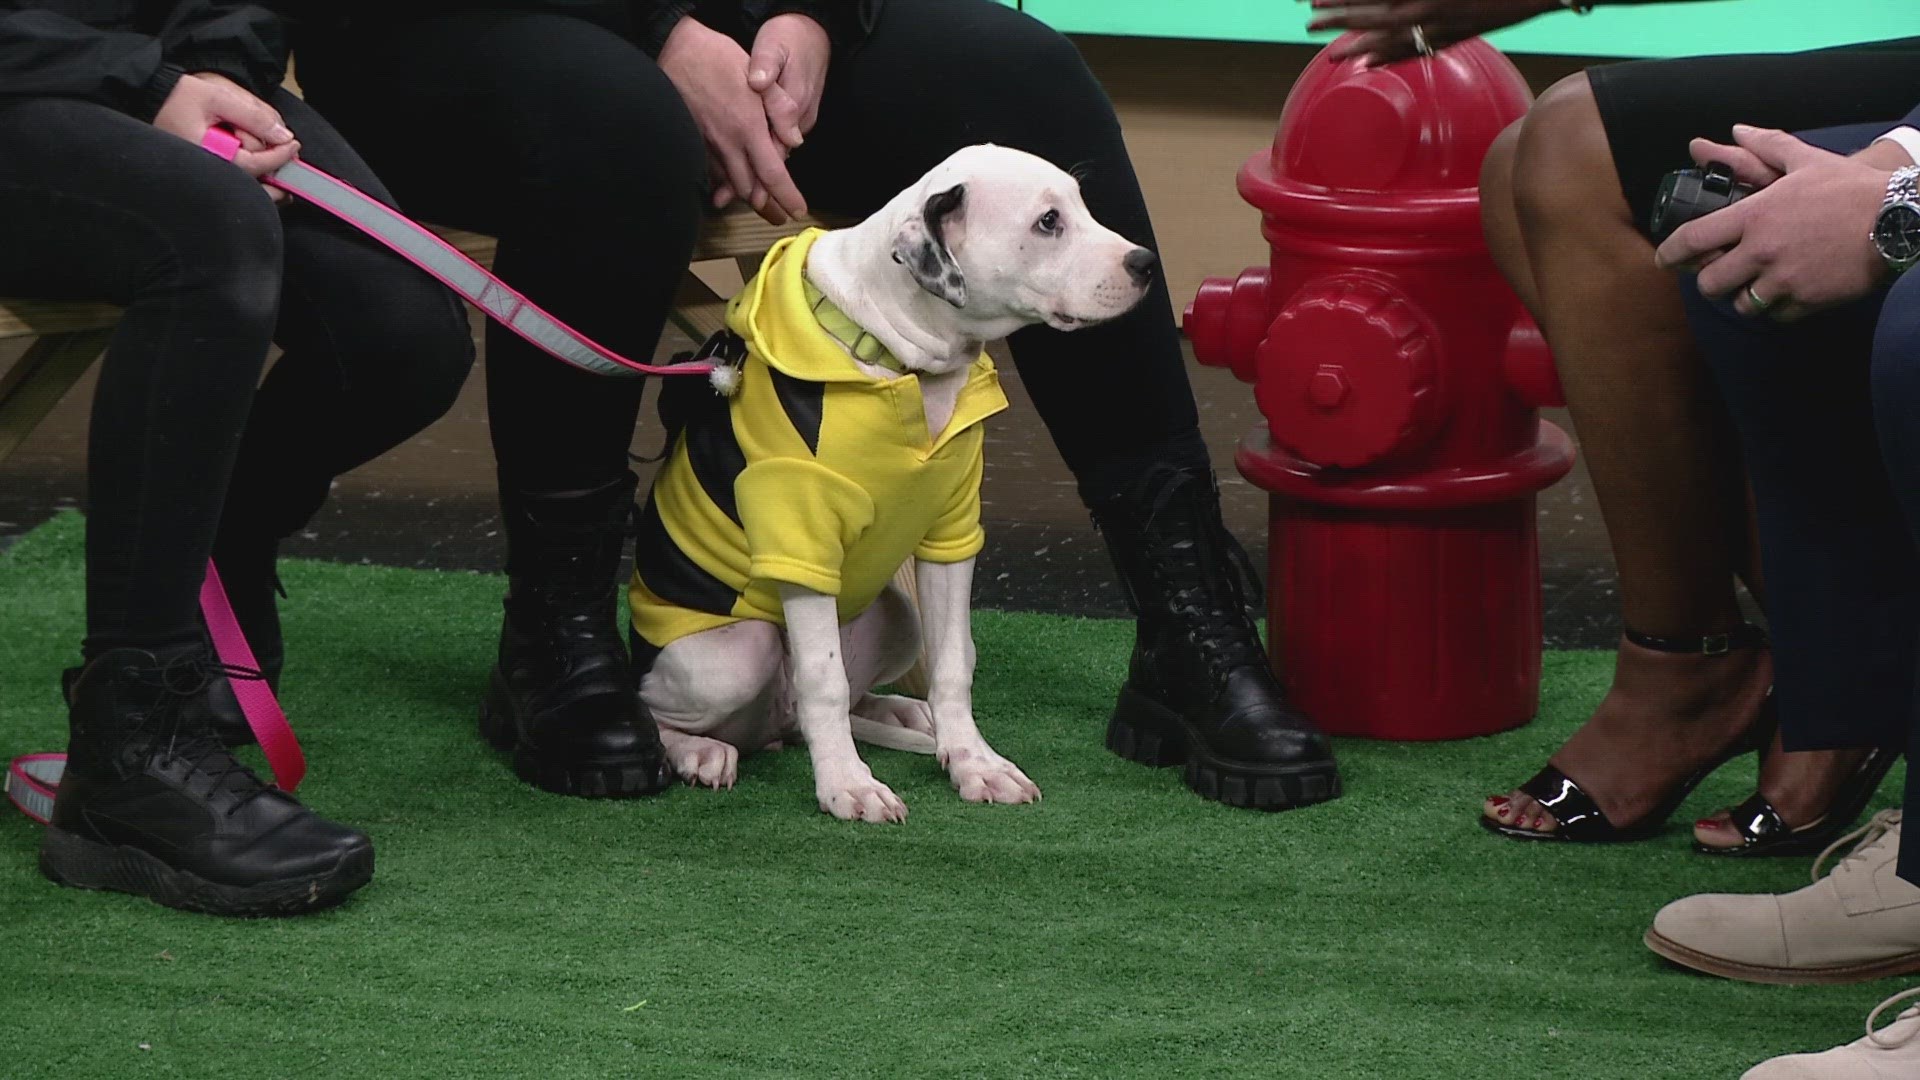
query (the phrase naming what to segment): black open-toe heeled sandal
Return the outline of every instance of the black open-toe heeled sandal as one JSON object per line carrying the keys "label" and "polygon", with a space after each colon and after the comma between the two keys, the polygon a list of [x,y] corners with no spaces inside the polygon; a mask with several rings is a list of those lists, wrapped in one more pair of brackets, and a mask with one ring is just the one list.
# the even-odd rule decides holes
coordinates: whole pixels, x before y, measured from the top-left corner
{"label": "black open-toe heeled sandal", "polygon": [[[1773,695],[1770,687],[1760,710],[1747,732],[1720,758],[1682,779],[1650,814],[1632,825],[1620,828],[1609,822],[1596,802],[1559,768],[1549,764],[1517,790],[1537,801],[1558,826],[1551,830],[1535,830],[1502,823],[1482,813],[1479,823],[1489,831],[1512,839],[1590,844],[1624,843],[1649,839],[1661,832],[1671,817],[1706,777],[1736,758],[1769,745],[1777,722]],[[1764,630],[1748,624],[1728,633],[1695,638],[1662,638],[1626,630],[1622,634],[1634,645],[1657,652],[1718,656],[1735,651],[1763,647],[1768,643]]]}
{"label": "black open-toe heeled sandal", "polygon": [[1877,749],[1864,759],[1842,787],[1828,813],[1817,822],[1797,829],[1789,828],[1769,800],[1758,792],[1731,810],[1732,827],[1742,840],[1737,846],[1719,847],[1695,841],[1695,851],[1706,855],[1739,858],[1783,857],[1818,854],[1857,821],[1900,754],[1890,749]]}

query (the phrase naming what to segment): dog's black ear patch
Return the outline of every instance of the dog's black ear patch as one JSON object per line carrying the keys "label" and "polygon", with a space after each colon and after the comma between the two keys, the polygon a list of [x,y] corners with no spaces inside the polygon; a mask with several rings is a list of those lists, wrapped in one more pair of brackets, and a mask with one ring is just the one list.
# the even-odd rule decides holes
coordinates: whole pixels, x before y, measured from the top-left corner
{"label": "dog's black ear patch", "polygon": [[959,184],[930,196],[923,209],[923,216],[930,234],[937,240],[944,242],[944,227],[946,219],[963,206],[965,194],[965,184]]}
{"label": "dog's black ear patch", "polygon": [[946,240],[946,230],[950,220],[965,204],[965,184],[958,184],[928,197],[918,218],[905,223],[895,241],[894,260],[906,267],[922,288],[956,307],[964,307],[966,300],[965,276],[954,258]]}

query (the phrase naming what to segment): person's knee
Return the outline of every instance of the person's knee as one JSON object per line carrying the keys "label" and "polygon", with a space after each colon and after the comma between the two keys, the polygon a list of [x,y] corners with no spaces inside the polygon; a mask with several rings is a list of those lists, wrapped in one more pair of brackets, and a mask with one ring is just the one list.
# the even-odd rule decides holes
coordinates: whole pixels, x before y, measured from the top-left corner
{"label": "person's knee", "polygon": [[361,362],[378,357],[373,367],[381,373],[380,393],[404,418],[405,426],[416,431],[445,415],[456,401],[466,381],[476,354],[463,303],[433,282],[422,282],[414,287],[396,290],[380,311],[354,320],[353,345]]}
{"label": "person's knee", "polygon": [[1008,74],[1022,73],[1032,83],[1030,100],[1047,102],[1045,110],[1056,122],[1119,128],[1116,112],[1108,94],[1071,39],[1024,13],[1017,22],[1021,30],[993,43],[996,59],[1004,55]]}
{"label": "person's knee", "polygon": [[554,196],[573,214],[603,219],[617,226],[620,221],[679,217],[698,212],[707,192],[707,155],[704,139],[683,99],[658,68],[638,66],[628,71],[592,71],[562,87],[551,88],[541,108],[549,125],[529,163],[529,184],[533,197]]}
{"label": "person's knee", "polygon": [[962,119],[977,141],[1006,141],[1040,153],[1042,144],[1057,139],[1080,142],[1090,134],[1119,133],[1119,122],[1112,101],[1072,40],[1030,15],[1008,9],[991,39],[958,43],[914,69],[916,78],[926,80],[933,89],[908,96],[925,99],[930,94],[945,102],[939,111]]}
{"label": "person's knee", "polygon": [[1874,405],[1883,425],[1891,423],[1910,428],[1920,414],[1920,364],[1914,360],[1920,353],[1920,279],[1903,280],[1893,288],[1882,309],[1873,339],[1870,373]]}
{"label": "person's knee", "polygon": [[1479,188],[1484,213],[1495,213],[1510,216],[1512,212],[1513,184],[1519,144],[1525,122],[1524,118],[1514,122],[1500,132],[1491,143],[1482,163]]}
{"label": "person's knee", "polygon": [[1612,179],[1611,155],[1589,81],[1583,72],[1559,81],[1539,97],[1519,126],[1509,167],[1510,187],[1516,208],[1524,221],[1591,212],[1595,205],[1591,185]]}
{"label": "person's knee", "polygon": [[1515,166],[1524,119],[1507,126],[1490,144],[1482,164],[1479,189],[1483,228],[1489,239],[1518,232],[1517,211],[1514,192]]}
{"label": "person's knee", "polygon": [[135,273],[134,298],[165,297],[172,302],[211,304],[237,330],[248,328],[270,331],[278,310],[284,263],[284,238],[278,210],[258,183],[236,169],[222,167],[182,185],[171,212],[159,216],[150,257]]}

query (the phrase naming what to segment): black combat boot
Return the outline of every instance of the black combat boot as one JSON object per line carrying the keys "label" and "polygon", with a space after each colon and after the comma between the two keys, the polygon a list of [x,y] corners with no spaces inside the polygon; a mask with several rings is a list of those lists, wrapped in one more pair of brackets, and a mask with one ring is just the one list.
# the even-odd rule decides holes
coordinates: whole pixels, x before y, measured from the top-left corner
{"label": "black combat boot", "polygon": [[634,509],[635,476],[626,477],[590,492],[558,495],[503,491],[510,582],[496,666],[480,714],[480,732],[500,750],[512,749],[515,772],[525,781],[548,792],[585,797],[639,797],[663,792],[672,779],[656,726],[634,689],[627,652],[616,625],[617,576]]}
{"label": "black combat boot", "polygon": [[367,835],[317,816],[287,793],[263,783],[225,749],[205,724],[205,695],[215,680],[258,675],[220,667],[201,642],[156,653],[133,649],[112,649],[87,664],[72,688],[69,753],[39,857],[43,874],[64,886],[129,892],[175,908],[229,916],[286,916],[330,907],[372,879],[374,850]]}
{"label": "black combat boot", "polygon": [[1155,767],[1183,765],[1186,784],[1203,797],[1240,807],[1279,811],[1332,799],[1340,794],[1340,780],[1327,739],[1287,701],[1261,645],[1254,610],[1258,601],[1258,579],[1246,554],[1222,523],[1218,489],[1210,468],[1160,464],[1125,490],[1093,501],[1094,521],[1106,540],[1138,627],[1129,675],[1109,724],[1106,746],[1124,758]]}

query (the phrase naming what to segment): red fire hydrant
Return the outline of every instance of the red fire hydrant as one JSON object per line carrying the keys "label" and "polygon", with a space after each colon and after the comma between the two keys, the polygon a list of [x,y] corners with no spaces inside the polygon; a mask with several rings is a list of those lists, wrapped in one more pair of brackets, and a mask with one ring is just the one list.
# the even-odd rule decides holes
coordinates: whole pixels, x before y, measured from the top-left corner
{"label": "red fire hydrant", "polygon": [[1477,187],[1482,160],[1494,136],[1526,111],[1532,96],[1517,68],[1493,47],[1475,38],[1433,57],[1376,68],[1316,58],[1289,95],[1271,151],[1254,154],[1238,175],[1238,192],[1262,212],[1271,265],[1203,284],[1184,319],[1197,359],[1252,383],[1265,423],[1241,441],[1235,462],[1246,479],[1270,493],[1269,634],[1274,666],[1303,708],[1330,734],[1431,741],[1492,733],[1525,724],[1537,712],[1542,634],[1535,495],[1570,471],[1574,454],[1567,434],[1538,417],[1538,407],[1561,403],[1551,359],[1536,329],[1487,253],[1481,230]]}

